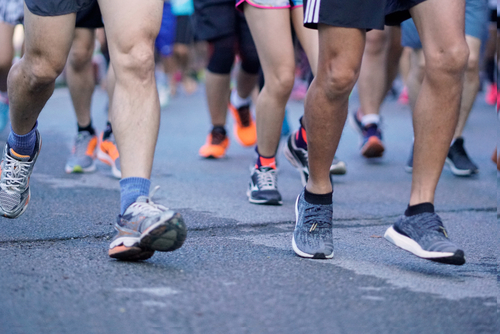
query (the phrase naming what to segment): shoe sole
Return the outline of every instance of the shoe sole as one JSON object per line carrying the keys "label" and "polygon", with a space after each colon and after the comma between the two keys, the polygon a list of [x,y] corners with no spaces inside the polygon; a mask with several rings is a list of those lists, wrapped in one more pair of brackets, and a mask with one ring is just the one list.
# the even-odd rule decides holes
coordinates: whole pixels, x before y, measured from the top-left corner
{"label": "shoe sole", "polygon": [[306,169],[301,164],[296,156],[290,149],[288,146],[288,140],[287,142],[283,148],[283,153],[284,155],[293,167],[297,169],[299,172],[301,177],[301,181],[303,186],[306,186],[308,179],[308,173],[306,173]]}
{"label": "shoe sole", "polygon": [[112,175],[116,178],[121,179],[121,171],[117,168],[115,163],[109,156],[109,155],[104,152],[98,147],[97,154],[97,158],[102,162],[111,167],[111,169]]}
{"label": "shoe sole", "polygon": [[361,154],[366,158],[375,158],[382,157],[385,150],[385,149],[382,143],[379,138],[373,136],[368,139],[368,140],[366,144],[361,148]]}
{"label": "shoe sole", "polygon": [[86,173],[93,172],[96,170],[96,166],[94,162],[93,162],[91,166],[84,168],[79,165],[74,166],[72,167],[68,165],[65,166],[65,172],[69,174],[72,173]]}
{"label": "shoe sole", "polygon": [[109,256],[116,259],[126,261],[137,261],[146,260],[152,257],[155,251],[151,250],[146,250],[139,247],[135,246],[128,247],[124,245],[120,245],[113,248],[108,251]]}
{"label": "shoe sole", "polygon": [[480,171],[476,171],[469,169],[465,170],[456,168],[456,167],[451,159],[447,157],[445,162],[448,166],[453,174],[457,176],[469,176],[475,174],[476,174]]}
{"label": "shoe sole", "polygon": [[142,233],[139,242],[139,247],[156,251],[167,252],[174,251],[182,246],[187,236],[187,229],[184,221],[182,217],[179,213],[176,213],[166,220],[158,222],[151,226]]}
{"label": "shoe sole", "polygon": [[419,244],[410,238],[403,235],[399,233],[391,226],[387,230],[384,235],[385,239],[397,246],[421,258],[433,261],[447,264],[458,265],[463,265],[465,262],[464,253],[462,250],[458,250],[454,253],[448,252],[434,252],[426,251],[421,248]]}
{"label": "shoe sole", "polygon": [[[296,244],[294,236],[292,236],[292,247],[295,253],[299,256],[304,258],[319,259],[329,259],[333,258],[334,254],[333,250],[330,255],[326,255],[323,253],[308,254],[300,250]],[[296,223],[295,228],[296,228],[298,221],[298,202],[300,195],[297,198],[295,205]]]}

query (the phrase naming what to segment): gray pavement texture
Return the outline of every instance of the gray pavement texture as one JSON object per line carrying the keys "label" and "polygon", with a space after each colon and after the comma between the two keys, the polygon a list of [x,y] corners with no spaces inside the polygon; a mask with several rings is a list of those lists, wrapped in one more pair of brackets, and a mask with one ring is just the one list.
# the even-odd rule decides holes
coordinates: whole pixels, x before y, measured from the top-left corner
{"label": "gray pavement texture", "polygon": [[[498,219],[497,214],[497,172],[490,160],[497,128],[497,121],[493,107],[486,106],[479,95],[464,134],[467,151],[480,168],[479,175],[468,178],[456,178],[445,166],[437,192],[436,206],[453,240],[465,249],[467,264],[459,267],[428,262],[396,248],[382,238],[385,231],[404,210],[408,202],[411,176],[403,170],[413,141],[409,109],[390,99],[382,107],[386,153],[382,159],[368,162],[358,154],[358,135],[346,125],[337,156],[348,163],[348,174],[335,177],[334,212],[335,257],[331,260],[310,260],[297,257],[291,249],[291,240],[295,217],[293,204],[302,187],[299,176],[282,155],[278,154],[279,184],[284,204],[280,208],[249,204],[245,194],[254,155],[253,148],[242,148],[233,139],[226,160],[203,160],[196,155],[209,130],[208,116],[202,88],[192,96],[178,95],[163,112],[151,184],[162,186],[154,200],[182,212],[188,225],[188,239],[181,249],[172,253],[157,253],[149,260],[138,263],[120,262],[107,258],[107,249],[119,206],[119,186],[107,167],[100,164],[97,172],[84,175],[65,175],[64,166],[76,128],[68,91],[63,88],[56,90],[39,119],[43,148],[31,179],[32,199],[27,212],[17,220],[0,219],[0,333],[366,333],[499,333]],[[97,129],[104,129],[106,96],[97,88],[93,101],[93,122]],[[303,103],[289,102],[287,116],[294,130],[303,111]],[[351,110],[357,107],[357,96],[353,93]],[[0,136],[3,146],[7,132]],[[228,118],[229,130],[233,122]]]}

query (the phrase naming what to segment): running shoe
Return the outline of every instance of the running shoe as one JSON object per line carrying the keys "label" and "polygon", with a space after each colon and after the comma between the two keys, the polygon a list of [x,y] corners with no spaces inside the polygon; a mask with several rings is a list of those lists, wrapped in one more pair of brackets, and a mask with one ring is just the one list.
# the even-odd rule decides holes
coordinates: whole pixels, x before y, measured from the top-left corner
{"label": "running shoe", "polygon": [[400,94],[398,98],[398,103],[405,105],[408,105],[409,103],[409,99],[408,90],[407,86],[404,86],[403,89]]}
{"label": "running shoe", "polygon": [[127,209],[123,215],[119,215],[117,221],[114,226],[116,230],[116,234],[110,244],[108,253],[111,258],[133,261],[138,260],[145,260],[151,257],[155,251],[169,252],[180,248],[186,239],[187,231],[183,218],[180,214],[168,209],[161,205],[154,203],[151,198],[159,187],[156,187],[149,197],[145,196],[141,196],[132,204]]}
{"label": "running shoe", "polygon": [[454,175],[459,176],[467,176],[479,173],[479,168],[474,164],[468,156],[464,148],[464,138],[460,137],[455,140],[455,141],[449,150],[446,160],[446,162],[449,167]]}
{"label": "running shoe", "polygon": [[23,214],[27,208],[30,198],[30,192],[29,183],[32,172],[40,151],[42,142],[40,134],[37,129],[36,134],[36,142],[34,151],[32,155],[21,155],[15,152],[7,143],[5,146],[1,163],[0,194],[0,214],[7,218],[16,218]]}
{"label": "running shoe", "polygon": [[412,173],[413,167],[413,146],[412,144],[410,155],[405,166],[405,171],[409,173]]}
{"label": "running shoe", "polygon": [[359,117],[359,111],[349,114],[349,118],[351,126],[360,134],[361,138],[360,150],[362,155],[367,158],[373,158],[382,157],[384,152],[385,148],[382,142],[382,134],[380,129],[377,124],[370,124],[364,127]]}
{"label": "running shoe", "polygon": [[9,107],[8,98],[2,93],[0,93],[0,133],[4,130],[8,123],[9,117]]}
{"label": "running shoe", "polygon": [[236,140],[243,146],[247,146],[246,147],[255,145],[257,141],[257,136],[256,125],[253,119],[251,114],[250,105],[246,105],[236,109],[230,102],[229,109],[235,119],[234,131]]}
{"label": "running shoe", "polygon": [[[288,137],[287,144],[283,148],[283,153],[287,159],[299,172],[301,176],[301,181],[303,186],[305,186],[308,180],[309,175],[308,164],[308,152],[306,149],[300,148],[296,145],[296,133],[294,133]],[[330,168],[330,173],[337,175],[344,175],[347,171],[345,162],[342,161],[335,157]]]}
{"label": "running shoe", "polygon": [[264,166],[258,168],[252,167],[251,176],[247,193],[250,203],[270,205],[282,205],[282,199],[277,187],[277,172],[275,168]]}
{"label": "running shoe", "polygon": [[224,157],[227,149],[229,146],[229,139],[227,136],[216,129],[213,129],[207,137],[206,143],[199,149],[199,155],[204,158],[218,159]]}
{"label": "running shoe", "polygon": [[419,257],[433,261],[447,264],[462,265],[465,263],[464,252],[449,240],[447,232],[439,216],[434,213],[423,213],[408,217],[402,215],[395,224],[386,231],[384,236],[388,241],[401,248]]}
{"label": "running shoe", "polygon": [[96,170],[95,159],[96,155],[95,151],[97,146],[97,135],[92,135],[86,131],[81,131],[76,135],[73,148],[70,156],[67,161],[65,168],[66,173],[77,173],[92,172]]}
{"label": "running shoe", "polygon": [[121,176],[120,159],[119,154],[113,134],[112,134],[107,138],[103,140],[103,132],[100,137],[100,141],[97,148],[97,158],[102,162],[110,166],[111,167],[112,175],[120,180]]}
{"label": "running shoe", "polygon": [[319,259],[328,259],[333,258],[333,235],[332,231],[333,227],[333,205],[311,204],[304,200],[304,189],[297,198],[295,206],[296,220],[296,224],[292,240],[292,246],[295,253],[301,257]]}

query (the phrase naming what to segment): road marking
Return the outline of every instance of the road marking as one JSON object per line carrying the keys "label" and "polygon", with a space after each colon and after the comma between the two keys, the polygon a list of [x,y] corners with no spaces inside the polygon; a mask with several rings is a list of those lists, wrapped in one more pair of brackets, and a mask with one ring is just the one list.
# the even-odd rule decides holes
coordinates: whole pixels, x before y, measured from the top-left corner
{"label": "road marking", "polygon": [[360,297],[363,299],[374,301],[385,301],[385,298],[384,297],[376,296],[367,295],[365,296]]}
{"label": "road marking", "polygon": [[84,176],[80,175],[72,177],[59,178],[52,175],[34,172],[31,177],[36,181],[47,184],[53,188],[71,188],[82,187],[103,189],[112,190],[119,190],[119,184],[118,180],[104,175],[101,173],[93,173],[85,174]]}
{"label": "road marking", "polygon": [[150,307],[167,307],[168,305],[166,303],[154,301],[153,300],[149,300],[147,301],[143,301],[142,304],[143,306]]}
{"label": "road marking", "polygon": [[118,288],[114,291],[121,292],[138,293],[142,293],[156,296],[161,297],[176,294],[180,292],[169,287],[157,287],[155,288]]}

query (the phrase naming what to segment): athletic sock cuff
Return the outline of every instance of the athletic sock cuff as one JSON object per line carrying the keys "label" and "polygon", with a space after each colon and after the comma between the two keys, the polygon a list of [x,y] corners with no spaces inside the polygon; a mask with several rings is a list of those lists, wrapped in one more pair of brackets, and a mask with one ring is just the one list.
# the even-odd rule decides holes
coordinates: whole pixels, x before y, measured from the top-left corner
{"label": "athletic sock cuff", "polygon": [[137,177],[129,177],[120,180],[121,198],[121,207],[120,214],[123,215],[126,210],[130,205],[136,201],[139,196],[148,196],[151,183],[149,179]]}
{"label": "athletic sock cuff", "polygon": [[13,149],[17,153],[23,155],[31,155],[34,151],[36,143],[36,132],[38,123],[37,120],[34,126],[31,131],[23,135],[19,135],[14,132],[11,125],[11,130],[7,140],[9,147]]}
{"label": "athletic sock cuff", "polygon": [[308,191],[304,187],[304,197],[305,201],[311,204],[322,205],[329,205],[333,204],[333,198],[332,200],[333,192],[333,191],[326,194],[315,194]]}
{"label": "athletic sock cuff", "polygon": [[433,203],[428,202],[424,202],[426,203],[421,203],[416,205],[410,206],[409,204],[404,214],[408,217],[416,215],[423,213],[433,213],[435,212]]}
{"label": "athletic sock cuff", "polygon": [[238,109],[243,106],[248,105],[251,103],[251,96],[246,97],[248,98],[243,98],[239,96],[236,89],[233,89],[231,93],[230,100],[231,104],[237,109]]}

